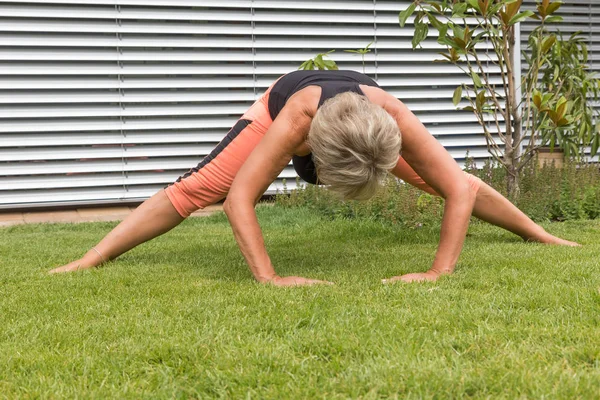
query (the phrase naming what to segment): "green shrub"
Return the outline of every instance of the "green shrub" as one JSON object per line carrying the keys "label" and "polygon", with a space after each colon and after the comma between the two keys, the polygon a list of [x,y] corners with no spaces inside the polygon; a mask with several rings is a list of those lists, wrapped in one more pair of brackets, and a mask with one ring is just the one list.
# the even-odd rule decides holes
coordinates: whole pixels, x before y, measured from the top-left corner
{"label": "green shrub", "polygon": [[[397,180],[390,176],[382,189],[372,199],[363,202],[342,200],[324,187],[305,185],[297,181],[298,189],[286,190],[284,181],[284,190],[276,196],[276,204],[283,207],[309,207],[327,218],[368,219],[413,228],[424,226],[439,225],[443,211],[443,200]],[[553,164],[538,167],[537,160],[523,170],[521,178],[521,193],[515,205],[536,222],[550,220],[559,221],[581,219],[594,219],[600,217],[600,174],[598,165],[566,162],[563,168],[557,168]],[[488,160],[481,169],[467,156],[465,169],[477,176],[506,196],[506,171],[498,164]]]}

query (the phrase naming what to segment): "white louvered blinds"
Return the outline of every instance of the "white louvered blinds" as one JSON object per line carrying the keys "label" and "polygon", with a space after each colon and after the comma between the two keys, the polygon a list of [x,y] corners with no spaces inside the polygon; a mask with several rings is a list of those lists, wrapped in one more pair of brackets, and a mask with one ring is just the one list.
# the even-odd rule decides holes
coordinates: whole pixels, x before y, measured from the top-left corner
{"label": "white louvered blinds", "polygon": [[0,2],[0,82],[2,107],[0,133],[0,207],[133,201],[146,198],[199,162],[214,146],[255,98],[250,1],[219,2],[220,7],[207,7],[216,3],[207,1],[93,1],[22,1]]}
{"label": "white louvered blinds", "polygon": [[[451,99],[454,88],[466,79],[456,67],[431,61],[441,58],[433,31],[421,50],[412,51],[410,42],[414,31],[410,21],[403,30],[398,26],[398,12],[410,3],[392,0],[324,0],[302,1],[228,0],[224,1],[162,0],[30,0],[0,2],[0,208],[110,203],[139,201],[147,198],[198,163],[217,144],[244,111],[278,76],[296,69],[306,59],[335,48],[331,56],[342,69],[364,70],[360,56],[342,50],[362,48],[372,41],[372,52],[365,56],[365,72],[408,105],[456,159],[463,159],[468,149],[475,158],[488,158],[484,138],[472,113],[455,111]],[[279,178],[287,178],[291,187],[296,173],[289,166]]]}

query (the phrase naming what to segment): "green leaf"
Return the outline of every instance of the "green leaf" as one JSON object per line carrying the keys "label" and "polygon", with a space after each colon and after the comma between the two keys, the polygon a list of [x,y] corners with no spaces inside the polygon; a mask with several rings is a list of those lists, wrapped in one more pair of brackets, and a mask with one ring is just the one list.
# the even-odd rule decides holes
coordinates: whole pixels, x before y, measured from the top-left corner
{"label": "green leaf", "polygon": [[462,85],[456,88],[453,94],[453,102],[454,106],[458,106],[456,105],[460,102],[462,95]]}
{"label": "green leaf", "polygon": [[481,10],[478,4],[477,0],[467,0],[468,5],[470,6],[478,12],[481,13]]}
{"label": "green leaf", "polygon": [[438,40],[438,44],[439,42],[439,40],[447,35],[448,27],[447,25],[443,25],[443,26],[439,31]]}
{"label": "green leaf", "polygon": [[456,49],[460,49],[458,45],[447,36],[440,38],[437,40],[439,44],[442,44]]}
{"label": "green leaf", "polygon": [[474,83],[477,88],[483,87],[482,82],[478,74],[474,71],[473,71],[471,76]]}
{"label": "green leaf", "polygon": [[556,82],[559,77],[560,73],[560,68],[558,64],[556,65],[555,66],[554,71],[553,75],[554,74],[552,82]]}
{"label": "green leaf", "polygon": [[478,43],[484,36],[488,35],[488,32],[484,31],[483,31],[474,36],[472,40],[473,42]]}
{"label": "green leaf", "polygon": [[305,61],[299,68],[299,69],[304,70],[313,70],[314,68],[314,63],[312,59]]}
{"label": "green leaf", "polygon": [[416,8],[416,3],[411,3],[407,8],[399,13],[399,23],[402,28],[405,26],[407,20],[414,12]]}
{"label": "green leaf", "polygon": [[412,45],[413,49],[415,48],[427,37],[429,29],[428,30],[428,25],[424,23],[418,23],[415,29],[415,33],[412,40]]}
{"label": "green leaf", "polygon": [[325,66],[323,62],[323,56],[322,54],[318,54],[314,59],[314,63],[316,67],[320,70],[324,70],[325,68]]}
{"label": "green leaf", "polygon": [[561,16],[555,15],[557,16],[551,16],[545,19],[545,23],[558,23],[563,21],[563,17]]}
{"label": "green leaf", "polygon": [[541,110],[542,103],[540,91],[534,90],[533,95],[533,102],[537,109],[540,110]]}
{"label": "green leaf", "polygon": [[600,149],[600,132],[597,131],[595,135],[591,144],[591,154],[590,154],[593,158],[598,152],[599,147]]}
{"label": "green leaf", "polygon": [[485,103],[486,98],[485,97],[485,91],[483,90],[477,94],[476,99],[476,106],[478,111],[481,111]]}
{"label": "green leaf", "polygon": [[531,11],[529,10],[522,12],[515,15],[515,16],[511,18],[508,24],[510,26],[522,21],[531,16],[535,14]]}
{"label": "green leaf", "polygon": [[558,100],[555,110],[557,115],[557,119],[559,120],[563,119],[564,116],[567,110],[567,100],[564,96],[560,96],[562,97]]}
{"label": "green leaf", "polygon": [[[448,62],[449,61],[452,62],[452,60],[451,56],[445,53],[440,52],[437,54],[439,54],[446,58]],[[446,62],[446,60],[438,60],[441,62]]]}
{"label": "green leaf", "polygon": [[546,15],[550,15],[554,13],[562,4],[562,2],[558,1],[551,3],[546,9]]}
{"label": "green leaf", "polygon": [[522,4],[522,0],[518,0],[520,1],[513,1],[505,2],[506,4],[506,15],[509,19],[510,18],[514,17],[519,10]]}
{"label": "green leaf", "polygon": [[440,22],[436,17],[431,14],[427,14],[427,16],[431,25],[435,27],[438,31],[442,31],[446,25]]}
{"label": "green leaf", "polygon": [[543,53],[547,53],[556,41],[556,37],[555,35],[551,35],[549,36],[548,36],[542,40],[542,44],[541,49]]}
{"label": "green leaf", "polygon": [[452,27],[455,39],[456,38],[464,39],[465,35],[465,30],[461,28],[461,27],[457,25],[453,25]]}
{"label": "green leaf", "polygon": [[324,60],[323,63],[327,69],[332,70],[337,70],[339,69],[335,61],[331,60]]}
{"label": "green leaf", "polygon": [[504,6],[505,5],[501,2],[497,2],[499,3],[491,7],[488,14],[491,15],[496,15]]}
{"label": "green leaf", "polygon": [[465,17],[465,13],[467,8],[467,3],[460,3],[458,2],[454,4],[452,12],[452,16],[453,18],[460,17]]}

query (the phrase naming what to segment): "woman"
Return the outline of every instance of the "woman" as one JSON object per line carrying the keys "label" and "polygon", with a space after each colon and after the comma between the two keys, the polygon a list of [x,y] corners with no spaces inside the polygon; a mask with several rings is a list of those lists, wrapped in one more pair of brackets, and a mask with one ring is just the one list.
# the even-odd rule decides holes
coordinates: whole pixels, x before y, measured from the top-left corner
{"label": "woman", "polygon": [[386,281],[432,281],[453,271],[462,248],[471,215],[506,229],[529,241],[574,246],[578,244],[552,236],[532,221],[500,194],[477,178],[462,171],[447,151],[435,140],[412,112],[401,102],[378,87],[376,83],[365,75],[351,71],[295,71],[280,78],[267,91],[240,119],[223,140],[200,164],[145,202],[80,259],[50,271],[54,273],[74,271],[99,266],[138,245],[170,230],[196,210],[217,202],[227,195],[224,208],[232,227],[235,238],[255,278],[260,282],[282,286],[330,283],[301,277],[281,277],[276,274],[266,250],[254,208],[261,195],[291,160],[300,177],[310,183],[323,183],[346,198],[366,199],[372,196],[388,172],[405,181],[430,193],[442,196],[445,202],[439,246],[431,269],[427,272],[394,277]]}

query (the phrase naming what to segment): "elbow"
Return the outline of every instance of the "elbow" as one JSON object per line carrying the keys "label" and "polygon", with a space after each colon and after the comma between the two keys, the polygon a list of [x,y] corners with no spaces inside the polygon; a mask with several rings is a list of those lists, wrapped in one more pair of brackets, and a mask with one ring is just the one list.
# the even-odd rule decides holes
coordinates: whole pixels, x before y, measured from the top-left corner
{"label": "elbow", "polygon": [[252,202],[247,200],[243,197],[235,196],[228,195],[225,200],[223,204],[223,210],[228,217],[232,215],[237,211],[241,210],[248,207],[253,208],[254,206]]}
{"label": "elbow", "polygon": [[228,198],[226,198],[223,204],[223,209],[224,213],[228,216],[230,216],[232,208],[231,200]]}
{"label": "elbow", "polygon": [[235,210],[239,208],[237,205],[237,201],[233,198],[231,198],[228,196],[225,200],[223,204],[223,210],[228,217],[229,217],[233,214]]}

